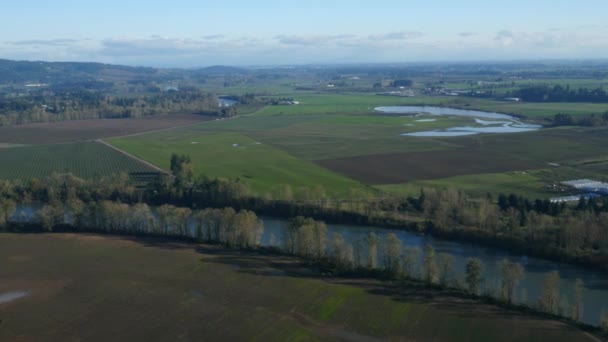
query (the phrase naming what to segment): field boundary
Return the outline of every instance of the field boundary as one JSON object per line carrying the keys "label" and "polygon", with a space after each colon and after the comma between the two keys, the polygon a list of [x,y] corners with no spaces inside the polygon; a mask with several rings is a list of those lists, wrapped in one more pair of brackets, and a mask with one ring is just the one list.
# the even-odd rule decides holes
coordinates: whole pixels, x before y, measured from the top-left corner
{"label": "field boundary", "polygon": [[112,145],[108,143],[101,139],[98,139],[94,141],[98,143],[99,143],[116,151],[130,158],[146,165],[158,171],[163,174],[167,175],[171,174],[169,172],[150,162],[131,154]]}

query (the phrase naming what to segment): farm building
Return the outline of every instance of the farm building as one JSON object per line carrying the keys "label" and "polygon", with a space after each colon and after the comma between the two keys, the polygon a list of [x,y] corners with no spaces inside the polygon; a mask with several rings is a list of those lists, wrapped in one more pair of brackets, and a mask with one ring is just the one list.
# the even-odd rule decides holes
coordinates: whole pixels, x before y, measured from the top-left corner
{"label": "farm building", "polygon": [[572,188],[578,190],[582,192],[581,194],[569,196],[552,198],[551,202],[557,203],[578,201],[582,198],[588,199],[601,197],[608,196],[608,183],[587,179],[579,179],[577,180],[573,180],[561,182],[561,184]]}

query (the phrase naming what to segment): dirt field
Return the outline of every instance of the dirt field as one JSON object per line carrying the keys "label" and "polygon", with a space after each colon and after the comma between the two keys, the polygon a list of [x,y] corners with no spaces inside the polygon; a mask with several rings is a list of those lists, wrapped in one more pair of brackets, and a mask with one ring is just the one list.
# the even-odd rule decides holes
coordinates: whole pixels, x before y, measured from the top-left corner
{"label": "dirt field", "polygon": [[515,171],[532,169],[542,167],[547,164],[527,158],[517,158],[511,154],[493,153],[489,151],[473,151],[461,149],[457,150],[441,150],[437,151],[372,155],[315,161],[320,165],[364,183],[376,185],[401,183],[420,180],[443,178],[461,175]]}
{"label": "dirt field", "polygon": [[32,124],[25,125],[0,127],[0,144],[39,144],[60,143],[91,140],[110,137],[121,136],[170,128],[174,127],[190,125],[214,119],[213,117],[191,114],[174,114],[170,115],[158,115],[135,119],[116,119],[82,120],[68,121],[56,123]]}
{"label": "dirt field", "polygon": [[592,336],[559,322],[528,316],[472,301],[455,298],[435,292],[413,288],[395,287],[387,283],[367,280],[323,278],[293,258],[269,256],[251,252],[243,253],[214,246],[179,244],[150,239],[132,239],[70,234],[0,234],[0,297],[0,341],[202,341],[247,340],[270,341],[378,341],[382,340],[425,341],[595,341]]}

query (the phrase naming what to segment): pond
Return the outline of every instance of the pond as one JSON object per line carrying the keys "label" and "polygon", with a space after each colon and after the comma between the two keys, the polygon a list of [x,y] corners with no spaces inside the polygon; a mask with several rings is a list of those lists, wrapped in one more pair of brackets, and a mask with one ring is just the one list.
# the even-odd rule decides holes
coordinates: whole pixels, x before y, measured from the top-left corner
{"label": "pond", "polygon": [[[465,110],[446,107],[424,106],[388,106],[375,108],[376,111],[393,114],[426,114],[434,116],[454,116],[475,118],[475,123],[480,126],[461,126],[425,131],[411,132],[402,134],[403,136],[426,137],[449,137],[493,133],[514,133],[527,132],[539,130],[543,126],[522,123],[520,120],[513,116],[501,113],[479,111],[475,110]],[[431,122],[436,119],[420,119],[415,122]],[[493,121],[482,120],[478,118],[493,119]]]}

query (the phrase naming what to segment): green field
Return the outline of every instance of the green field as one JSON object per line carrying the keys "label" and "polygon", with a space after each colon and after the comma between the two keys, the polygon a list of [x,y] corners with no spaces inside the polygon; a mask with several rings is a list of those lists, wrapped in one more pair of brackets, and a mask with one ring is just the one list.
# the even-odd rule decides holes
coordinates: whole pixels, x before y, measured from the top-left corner
{"label": "green field", "polygon": [[462,341],[594,341],[592,337],[562,323],[529,316],[487,305],[414,288],[394,289],[391,284],[364,280],[323,278],[290,258],[238,252],[207,245],[185,245],[148,239],[126,239],[88,235],[64,234],[5,234],[0,234],[0,295],[24,290],[27,296],[16,300],[0,303],[0,340],[71,341],[75,340],[96,341],[248,340],[267,341],[411,340]]}
{"label": "green field", "polygon": [[374,108],[379,106],[400,105],[415,105],[419,104],[438,105],[447,103],[452,99],[448,97],[407,97],[379,96],[374,94],[364,93],[332,94],[306,94],[292,93],[288,95],[301,103],[298,105],[285,105],[269,106],[255,115],[302,115],[335,114],[365,114],[374,112]]}
{"label": "green field", "polygon": [[[422,122],[425,116],[415,117],[370,113],[369,109],[379,105],[412,102],[416,98],[395,98],[372,95],[346,95],[308,94],[301,97],[302,106],[268,106],[253,114],[225,120],[218,120],[184,128],[109,140],[113,145],[167,169],[171,153],[190,154],[197,172],[209,176],[238,177],[250,185],[256,193],[276,192],[281,185],[288,184],[295,190],[302,187],[312,188],[319,184],[332,196],[347,196],[352,188],[372,193],[371,189],[351,179],[370,185],[381,184],[377,189],[399,194],[416,193],[421,186],[458,187],[474,195],[489,193],[514,192],[528,196],[543,198],[556,195],[547,188],[553,183],[573,178],[589,178],[604,179],[600,169],[577,165],[581,159],[608,157],[608,147],[605,128],[562,127],[521,134],[492,134],[446,138],[424,138],[401,136],[402,133],[474,124],[473,119],[460,117],[433,117],[434,122]],[[550,105],[587,110],[584,104],[518,104],[484,101],[477,103],[489,106],[506,105],[548,112]],[[448,154],[455,156],[459,155],[468,163],[455,172],[441,159]],[[402,177],[366,177],[356,170],[377,168]],[[330,161],[346,157],[362,157],[356,164],[349,164],[347,171]],[[389,154],[404,161],[400,165],[385,164],[381,156]],[[568,166],[555,171],[549,167],[550,162]],[[528,172],[525,178],[517,174],[522,171]],[[408,159],[417,160],[408,164]],[[426,99],[442,100],[438,97]]]}
{"label": "green field", "polygon": [[100,143],[92,142],[81,142],[76,143],[5,148],[0,149],[0,179],[14,179],[29,180],[33,178],[43,178],[55,173],[69,173],[82,178],[91,178],[116,175],[121,172],[134,173],[142,173],[157,172],[156,170],[117,151]]}
{"label": "green field", "polygon": [[109,139],[113,145],[132,154],[147,160],[165,169],[169,169],[171,153],[187,154],[191,157],[194,169],[197,174],[212,177],[239,178],[250,186],[258,195],[278,191],[281,185],[289,185],[294,193],[298,193],[300,188],[305,187],[311,190],[316,186],[322,186],[328,194],[334,196],[345,196],[353,189],[368,192],[374,191],[370,188],[322,168],[310,162],[298,159],[280,150],[242,134],[198,131],[192,128],[153,133],[132,137]]}
{"label": "green field", "polygon": [[492,194],[495,199],[499,193],[514,193],[525,196],[529,198],[544,198],[559,194],[553,194],[547,191],[545,182],[540,178],[528,172],[506,172],[508,173],[488,174],[476,174],[463,176],[459,176],[437,179],[416,181],[403,184],[383,185],[376,186],[377,188],[387,192],[407,196],[415,196],[419,195],[422,188],[455,188],[466,192],[475,196],[483,196],[487,194]]}
{"label": "green field", "polygon": [[289,105],[268,106],[260,111],[255,115],[302,115],[335,114],[364,114],[373,113],[375,107],[381,106],[404,105],[437,105],[451,107],[466,108],[520,115],[534,119],[538,119],[546,117],[552,117],[557,113],[580,114],[602,114],[608,111],[608,104],[596,103],[534,103],[524,102],[520,103],[461,97],[431,96],[402,97],[386,96],[380,96],[368,93],[318,94],[291,92],[280,96],[291,97],[300,102],[300,105]]}

